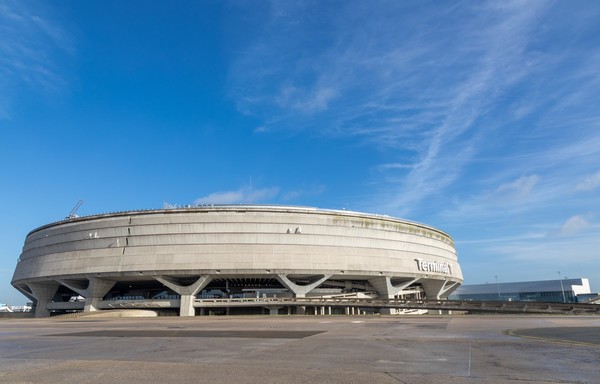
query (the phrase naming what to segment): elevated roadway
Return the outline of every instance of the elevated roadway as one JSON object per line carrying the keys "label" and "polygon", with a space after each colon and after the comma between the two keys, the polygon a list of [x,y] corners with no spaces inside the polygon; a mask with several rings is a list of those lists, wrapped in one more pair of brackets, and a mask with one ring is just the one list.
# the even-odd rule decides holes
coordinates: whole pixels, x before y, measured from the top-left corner
{"label": "elevated roadway", "polygon": [[230,307],[249,307],[256,306],[267,307],[276,306],[351,307],[357,307],[367,309],[416,309],[433,310],[479,312],[512,313],[552,313],[563,314],[567,313],[582,314],[600,314],[600,306],[591,304],[536,302],[512,301],[501,302],[497,301],[465,301],[443,300],[417,300],[354,298],[259,298],[255,299],[210,299],[196,300],[194,306],[199,308]]}
{"label": "elevated roadway", "polygon": [[[324,310],[328,308],[353,308],[365,312],[379,312],[383,309],[453,311],[459,311],[473,313],[524,313],[547,314],[600,314],[600,305],[577,303],[533,302],[515,301],[466,301],[444,300],[416,300],[357,298],[244,298],[240,299],[196,299],[193,304],[195,308],[200,309],[259,307],[270,309],[299,307],[308,308],[310,313],[321,314],[332,313]],[[179,307],[179,300],[174,299],[170,300],[104,300],[99,303],[99,308],[103,310],[131,308],[143,308],[166,309]],[[47,307],[54,309],[83,310],[83,303],[49,303]]]}

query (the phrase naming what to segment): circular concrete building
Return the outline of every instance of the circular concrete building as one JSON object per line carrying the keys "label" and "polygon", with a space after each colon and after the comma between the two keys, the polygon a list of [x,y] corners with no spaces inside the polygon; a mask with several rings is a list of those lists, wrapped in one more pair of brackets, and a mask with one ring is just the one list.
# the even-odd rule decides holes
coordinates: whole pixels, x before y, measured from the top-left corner
{"label": "circular concrete building", "polygon": [[[176,311],[183,316],[203,315],[208,307],[228,313],[262,313],[265,302],[260,299],[281,299],[284,304],[269,313],[277,313],[281,309],[292,313],[292,307],[286,307],[284,299],[295,300],[315,298],[364,297],[383,299],[444,299],[464,281],[452,239],[448,234],[426,225],[381,215],[303,207],[246,205],[242,206],[189,206],[170,209],[120,212],[67,219],[37,228],[28,234],[12,280],[12,285],[36,303],[36,317],[81,309],[88,311],[121,308],[153,308]],[[296,305],[293,312],[302,313]]]}

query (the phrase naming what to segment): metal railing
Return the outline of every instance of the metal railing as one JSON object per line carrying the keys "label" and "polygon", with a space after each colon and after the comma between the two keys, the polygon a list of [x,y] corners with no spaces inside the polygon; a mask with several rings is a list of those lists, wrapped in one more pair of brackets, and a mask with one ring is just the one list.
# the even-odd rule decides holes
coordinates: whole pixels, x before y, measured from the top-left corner
{"label": "metal railing", "polygon": [[[340,297],[323,298],[319,297],[300,298],[280,297],[268,297],[266,298],[229,298],[195,299],[193,305],[198,308],[256,307],[279,307],[284,306],[297,307],[301,306],[324,307],[358,307],[362,309],[403,309],[453,311],[476,313],[533,313],[556,314],[593,314],[600,315],[600,305],[583,303],[569,303],[518,301],[468,301],[446,300],[428,300],[384,299]],[[103,300],[98,303],[98,309],[135,308],[178,308],[181,300],[167,299],[150,299],[134,300]],[[67,309],[83,309],[84,302],[54,302],[46,304],[49,310]]]}
{"label": "metal railing", "polygon": [[195,299],[195,307],[237,307],[260,306],[321,306],[344,307],[351,306],[365,308],[427,309],[434,310],[476,312],[514,313],[575,313],[600,314],[600,305],[576,303],[537,302],[509,301],[504,302],[494,301],[466,301],[444,300],[421,300],[354,298],[244,298],[240,299]]}

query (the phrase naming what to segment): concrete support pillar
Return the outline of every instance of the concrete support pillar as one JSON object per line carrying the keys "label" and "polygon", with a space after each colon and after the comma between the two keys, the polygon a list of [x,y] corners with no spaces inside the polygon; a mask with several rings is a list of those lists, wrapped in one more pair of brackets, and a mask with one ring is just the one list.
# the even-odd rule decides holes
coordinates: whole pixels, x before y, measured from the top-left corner
{"label": "concrete support pillar", "polygon": [[292,308],[293,307],[289,306],[287,308],[287,315],[291,315],[292,313]]}
{"label": "concrete support pillar", "polygon": [[190,285],[185,286],[178,284],[175,280],[171,279],[166,276],[156,276],[155,279],[164,285],[180,295],[180,316],[184,317],[189,316],[194,316],[195,314],[194,304],[195,296],[198,292],[209,284],[213,278],[209,274],[204,276],[200,276],[195,282]]}
{"label": "concrete support pillar", "polygon": [[305,315],[306,313],[306,306],[297,306],[297,311],[296,311],[298,315]]}
{"label": "concrete support pillar", "polygon": [[84,312],[90,312],[98,310],[98,304],[109,291],[115,285],[115,281],[110,281],[97,278],[89,278],[89,284],[84,296],[86,299],[85,303]]}
{"label": "concrete support pillar", "polygon": [[380,276],[368,280],[369,282],[377,292],[381,298],[386,299],[392,299],[399,294],[406,288],[417,281],[419,279],[414,278],[399,285],[395,287],[391,282],[391,278],[388,276]]}
{"label": "concrete support pillar", "polygon": [[332,308],[330,305],[328,308],[328,315],[332,315]]}
{"label": "concrete support pillar", "polygon": [[316,288],[333,275],[324,275],[317,280],[307,285],[302,286],[295,283],[290,280],[287,275],[279,274],[275,276],[279,282],[293,293],[296,298],[301,298],[306,297],[306,294]]}
{"label": "concrete support pillar", "polygon": [[50,316],[50,312],[47,308],[47,303],[50,302],[56,293],[60,285],[58,282],[51,280],[53,281],[49,281],[30,283],[27,284],[36,300],[36,304],[35,317],[46,317]]}
{"label": "concrete support pillar", "polygon": [[426,295],[428,299],[445,299],[458,285],[458,283],[444,280],[428,280],[426,281],[422,281],[421,284]]}
{"label": "concrete support pillar", "polygon": [[180,297],[180,316],[184,317],[189,316],[195,316],[195,312],[194,303],[195,296],[194,295],[186,294],[181,294]]}
{"label": "concrete support pillar", "polygon": [[350,313],[350,308],[348,307],[344,307],[345,315],[349,315]]}
{"label": "concrete support pillar", "polygon": [[59,280],[59,282],[79,295],[85,298],[84,312],[89,312],[98,311],[98,304],[109,291],[115,285],[114,281],[107,280],[94,277],[87,277],[87,284],[84,279],[78,280]]}
{"label": "concrete support pillar", "polygon": [[279,314],[279,310],[283,307],[281,306],[277,306],[279,307],[268,307],[270,317],[271,316],[277,316]]}
{"label": "concrete support pillar", "polygon": [[391,308],[380,308],[380,311],[379,311],[381,315],[391,315],[392,313]]}
{"label": "concrete support pillar", "polygon": [[345,282],[344,280],[344,292],[351,292],[352,290],[352,281],[350,281],[346,280]]}

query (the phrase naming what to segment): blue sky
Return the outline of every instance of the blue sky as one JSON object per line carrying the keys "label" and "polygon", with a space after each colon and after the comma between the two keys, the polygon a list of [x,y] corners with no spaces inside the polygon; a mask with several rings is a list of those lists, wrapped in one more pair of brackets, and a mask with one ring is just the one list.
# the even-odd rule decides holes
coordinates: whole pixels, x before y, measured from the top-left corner
{"label": "blue sky", "polygon": [[147,1],[0,1],[0,302],[18,304],[25,300],[9,283],[26,234],[35,227],[64,218],[80,198],[86,201],[77,213],[84,215],[131,209],[161,208],[164,204],[219,203],[256,203],[303,205],[386,214],[434,225],[454,236],[466,283],[551,279],[561,276],[590,278],[593,291],[600,288],[600,2],[514,1],[480,2],[410,1],[235,1],[169,2]]}

